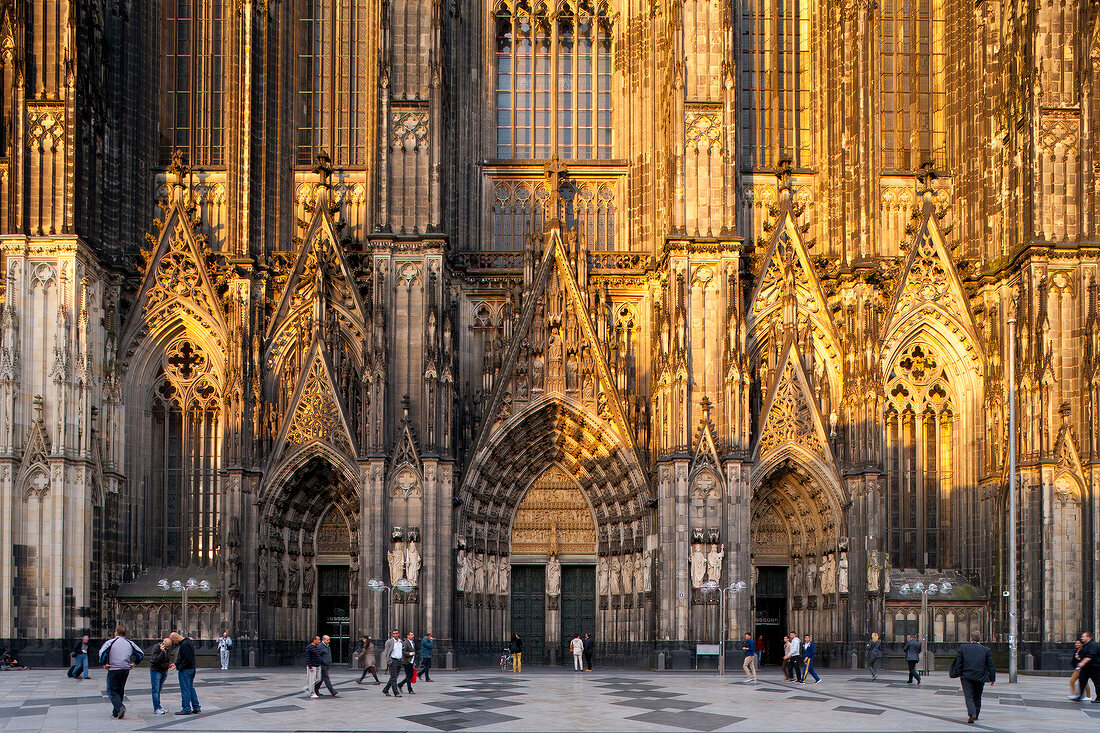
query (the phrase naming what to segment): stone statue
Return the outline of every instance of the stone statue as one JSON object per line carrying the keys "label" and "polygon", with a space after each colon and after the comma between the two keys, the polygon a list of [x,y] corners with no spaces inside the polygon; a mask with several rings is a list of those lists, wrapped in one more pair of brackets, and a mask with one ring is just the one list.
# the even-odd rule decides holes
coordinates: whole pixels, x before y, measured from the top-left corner
{"label": "stone statue", "polygon": [[621,593],[621,561],[618,556],[614,556],[610,559],[609,566],[609,592],[613,595],[617,595]]}
{"label": "stone statue", "polygon": [[496,556],[489,555],[487,562],[486,579],[487,586],[486,590],[490,593],[497,593],[497,586],[499,582],[498,577],[498,560]]}
{"label": "stone statue", "polygon": [[456,590],[465,593],[469,575],[466,556],[466,551],[463,549],[459,549],[456,554]]}
{"label": "stone statue", "polygon": [[711,546],[711,549],[707,556],[707,565],[708,579],[713,580],[720,584],[721,580],[722,567],[724,556],[724,548],[716,544]]}
{"label": "stone statue", "polygon": [[[546,594],[552,596],[560,595],[561,569],[560,562],[556,556],[551,556],[547,564],[546,573]],[[598,570],[599,584],[606,592],[606,558],[600,558]]]}
{"label": "stone statue", "polygon": [[812,595],[816,594],[817,584],[818,568],[814,559],[811,558],[806,570],[806,590],[808,595]]}
{"label": "stone statue", "polygon": [[266,551],[262,546],[257,549],[257,565],[258,573],[257,592],[262,593],[267,592],[268,580],[268,572]]}
{"label": "stone statue", "polygon": [[395,585],[397,581],[404,577],[404,573],[405,555],[403,543],[397,542],[394,547],[388,554],[388,561],[390,573],[390,586]]}
{"label": "stone statue", "polygon": [[510,561],[506,558],[501,557],[499,565],[499,592],[502,596],[508,594],[510,585]]}
{"label": "stone statue", "polygon": [[880,584],[880,576],[882,568],[878,561],[878,553],[875,551],[868,552],[867,569],[867,588],[869,593],[875,593],[879,592]]}
{"label": "stone statue", "polygon": [[838,564],[838,577],[837,584],[839,593],[844,594],[849,593],[849,566],[847,556],[847,552],[841,552]]}
{"label": "stone statue", "polygon": [[609,572],[608,561],[606,557],[599,557],[597,564],[597,573],[598,595],[607,595],[609,591]]}
{"label": "stone statue", "polygon": [[293,607],[297,605],[298,594],[300,585],[300,569],[296,558],[291,558],[289,562],[288,573],[287,596],[287,601],[288,607]]}
{"label": "stone statue", "polygon": [[702,550],[702,546],[698,544],[693,544],[691,553],[689,557],[691,582],[693,588],[699,588],[703,583],[705,578],[707,567],[706,558]]}
{"label": "stone statue", "polygon": [[647,593],[652,592],[653,554],[651,550],[645,550],[643,554],[642,567],[643,591]]}
{"label": "stone statue", "polygon": [[302,577],[302,591],[303,597],[312,597],[315,581],[315,571],[312,563],[307,563],[305,566]]}
{"label": "stone statue", "polygon": [[405,571],[407,579],[414,585],[418,584],[419,573],[422,566],[422,559],[417,547],[417,542],[408,542],[405,557]]}
{"label": "stone statue", "polygon": [[792,595],[801,595],[804,589],[803,582],[803,566],[800,559],[795,562],[791,578],[792,578]]}
{"label": "stone statue", "polygon": [[472,569],[473,573],[474,589],[475,593],[484,593],[485,589],[485,562],[481,553],[475,553],[473,557]]}
{"label": "stone statue", "polygon": [[623,593],[629,595],[633,593],[634,567],[634,558],[632,554],[628,554],[621,557],[622,587]]}
{"label": "stone statue", "polygon": [[636,554],[634,563],[635,573],[634,585],[635,587],[635,592],[640,593],[645,592],[645,575],[644,554]]}
{"label": "stone statue", "polygon": [[830,595],[836,593],[836,556],[833,554],[828,554],[822,562],[821,572],[822,592],[826,595]]}

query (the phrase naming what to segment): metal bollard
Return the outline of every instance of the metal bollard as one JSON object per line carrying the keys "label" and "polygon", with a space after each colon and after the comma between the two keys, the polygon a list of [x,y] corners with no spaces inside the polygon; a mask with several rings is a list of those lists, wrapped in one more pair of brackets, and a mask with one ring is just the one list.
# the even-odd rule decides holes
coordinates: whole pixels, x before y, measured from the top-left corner
{"label": "metal bollard", "polygon": [[450,670],[454,670],[454,658],[453,651],[447,650],[445,657],[445,661],[444,668]]}
{"label": "metal bollard", "polygon": [[1024,667],[1025,671],[1030,672],[1035,672],[1035,658],[1033,654],[1029,653],[1024,656]]}
{"label": "metal bollard", "polygon": [[256,668],[256,653],[255,649],[250,649],[248,655],[248,668]]}
{"label": "metal bollard", "polygon": [[859,669],[859,662],[858,653],[853,651],[850,655],[850,667],[853,671]]}
{"label": "metal bollard", "polygon": [[656,671],[666,671],[666,659],[665,654],[663,651],[657,654]]}

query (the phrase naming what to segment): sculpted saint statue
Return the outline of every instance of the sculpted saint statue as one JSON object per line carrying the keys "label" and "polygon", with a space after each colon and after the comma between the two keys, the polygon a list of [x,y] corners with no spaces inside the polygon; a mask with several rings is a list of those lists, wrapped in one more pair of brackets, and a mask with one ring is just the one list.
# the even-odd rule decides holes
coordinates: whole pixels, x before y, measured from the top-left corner
{"label": "sculpted saint statue", "polygon": [[[546,594],[552,596],[560,595],[561,569],[560,562],[556,556],[551,556],[547,564],[546,573]],[[606,562],[601,558],[601,560],[606,566]]]}
{"label": "sculpted saint statue", "polygon": [[701,587],[705,579],[707,568],[706,558],[702,550],[702,546],[698,544],[693,544],[691,553],[689,557],[691,582],[693,588],[697,588]]}
{"label": "sculpted saint statue", "polygon": [[634,556],[630,554],[622,556],[621,568],[622,566],[622,585],[623,593],[628,595],[633,593],[634,568]]}
{"label": "sculpted saint statue", "polygon": [[635,572],[635,581],[634,579],[635,592],[640,593],[645,592],[645,579],[646,571],[644,554],[636,554],[634,564]]}
{"label": "sculpted saint statue", "polygon": [[715,543],[711,548],[707,556],[707,565],[708,579],[721,583],[721,575],[724,556],[724,549]]}
{"label": "sculpted saint statue", "polygon": [[849,593],[849,566],[846,552],[841,552],[838,564],[838,579],[837,584],[839,593]]}
{"label": "sculpted saint statue", "polygon": [[496,556],[488,556],[486,575],[487,577],[487,591],[490,593],[496,593],[498,584],[498,561]]}
{"label": "sculpted saint statue", "polygon": [[469,575],[466,556],[466,551],[463,549],[459,549],[456,554],[456,590],[465,592]]}
{"label": "sculpted saint statue", "polygon": [[642,566],[643,576],[643,590],[647,593],[652,592],[653,554],[651,550],[646,550],[643,554]]}
{"label": "sculpted saint statue", "polygon": [[405,554],[404,547],[404,543],[398,542],[388,554],[388,561],[390,573],[390,586],[394,585],[399,580],[404,577]]}
{"label": "sculpted saint statue", "polygon": [[473,557],[473,569],[474,591],[478,593],[485,593],[485,563],[481,553],[475,553]]}
{"label": "sculpted saint statue", "polygon": [[502,596],[508,594],[510,585],[510,561],[506,558],[501,558],[499,565],[499,592]]}
{"label": "sculpted saint statue", "polygon": [[606,557],[599,557],[597,564],[597,575],[598,593],[601,595],[607,595],[609,591],[609,564]]}
{"label": "sculpted saint statue", "polygon": [[615,556],[611,558],[609,572],[609,587],[611,595],[616,595],[620,594],[621,564],[619,556]]}
{"label": "sculpted saint statue", "polygon": [[407,579],[414,585],[417,585],[420,570],[422,566],[422,559],[417,547],[417,542],[408,542],[407,547],[405,561],[406,566],[405,570]]}

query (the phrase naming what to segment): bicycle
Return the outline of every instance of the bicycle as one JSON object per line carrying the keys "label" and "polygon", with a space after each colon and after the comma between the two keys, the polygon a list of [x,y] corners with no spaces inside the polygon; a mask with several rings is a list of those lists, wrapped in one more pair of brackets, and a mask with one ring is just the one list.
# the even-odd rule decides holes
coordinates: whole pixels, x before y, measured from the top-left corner
{"label": "bicycle", "polygon": [[501,655],[499,662],[501,671],[509,671],[511,670],[513,658],[510,649],[506,648]]}

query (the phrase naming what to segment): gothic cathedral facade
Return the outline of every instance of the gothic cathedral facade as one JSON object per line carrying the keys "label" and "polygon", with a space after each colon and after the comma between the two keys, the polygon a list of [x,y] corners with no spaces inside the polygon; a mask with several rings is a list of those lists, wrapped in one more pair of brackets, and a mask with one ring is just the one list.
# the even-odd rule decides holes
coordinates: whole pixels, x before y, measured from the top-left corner
{"label": "gothic cathedral facade", "polygon": [[[845,654],[875,630],[892,642],[912,632],[949,645],[973,630],[1006,641],[1008,440],[1017,442],[1020,642],[1042,659],[1100,619],[1100,170],[1100,2],[1079,0],[0,0],[0,638],[45,656],[85,630],[97,636],[121,620],[141,639],[181,626],[181,596],[159,580],[208,580],[189,595],[189,631],[207,641],[226,629],[261,661],[289,660],[301,642],[322,629],[341,640],[394,627],[432,633],[460,658],[489,654],[520,629],[535,660],[554,661],[573,632],[593,632],[607,661],[641,665],[722,638],[811,631],[826,656]],[[953,591],[922,600],[901,588],[946,581]],[[1009,435],[1009,363],[1015,363],[1016,433]]]}

